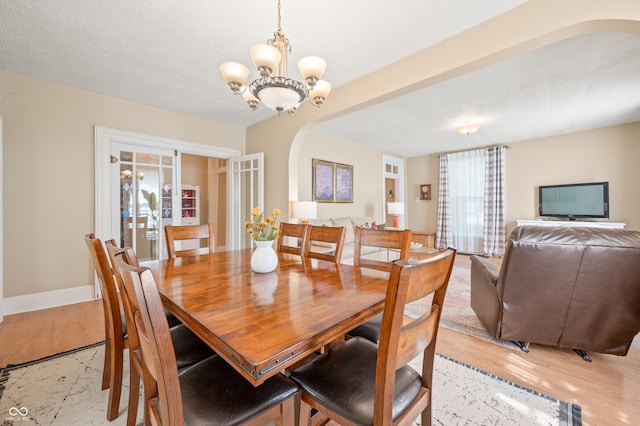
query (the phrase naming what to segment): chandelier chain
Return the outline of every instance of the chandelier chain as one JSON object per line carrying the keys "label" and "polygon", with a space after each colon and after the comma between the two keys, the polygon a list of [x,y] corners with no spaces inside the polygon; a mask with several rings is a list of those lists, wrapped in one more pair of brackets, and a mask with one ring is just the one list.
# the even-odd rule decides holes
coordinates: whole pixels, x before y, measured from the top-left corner
{"label": "chandelier chain", "polygon": [[282,32],[281,25],[281,2],[282,1],[278,0],[278,32]]}

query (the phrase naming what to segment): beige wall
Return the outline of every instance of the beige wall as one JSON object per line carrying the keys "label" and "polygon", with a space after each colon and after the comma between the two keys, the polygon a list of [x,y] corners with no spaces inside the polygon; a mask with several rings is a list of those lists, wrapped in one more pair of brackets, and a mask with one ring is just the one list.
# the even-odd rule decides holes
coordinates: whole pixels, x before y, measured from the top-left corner
{"label": "beige wall", "polygon": [[19,75],[0,71],[0,113],[3,117],[4,129],[3,165],[4,169],[4,298],[82,286],[93,282],[93,274],[82,236],[94,230],[94,125],[102,126],[197,143],[244,150],[245,146],[245,129],[152,107]]}
{"label": "beige wall", "polygon": [[310,133],[302,144],[297,165],[298,200],[307,201],[312,199],[312,158],[351,165],[354,171],[354,203],[318,203],[318,217],[323,218],[355,216],[360,217],[371,217],[379,222],[383,222],[382,191],[382,152],[346,140],[338,139],[325,135],[314,133]]}
{"label": "beige wall", "polygon": [[[438,189],[439,173],[438,157],[433,155],[409,158],[406,162],[406,173],[407,179],[405,199],[406,203],[407,216],[406,227],[416,231],[435,232],[437,223],[437,212],[438,200],[437,193]],[[431,184],[431,192],[432,196],[431,200],[419,200],[420,195],[419,184]]]}
{"label": "beige wall", "polygon": [[[638,162],[640,158],[640,123],[623,125],[564,135],[513,143],[506,152],[506,207],[507,235],[515,228],[517,219],[536,219],[538,202],[537,191],[539,185],[608,181],[610,185],[610,221],[626,223],[628,229],[640,229],[640,192],[637,187],[640,177]],[[415,199],[419,183],[432,183],[432,200],[410,203],[408,225],[411,229],[435,231],[437,220],[438,184],[438,156],[423,156],[409,159],[407,168],[409,199]]]}
{"label": "beige wall", "polygon": [[626,222],[628,229],[640,229],[640,192],[637,187],[640,177],[638,162],[640,158],[640,122],[626,125],[611,127],[511,144],[506,156],[507,194],[507,231],[509,232],[516,226],[515,219],[537,219],[537,191],[539,185],[604,181],[609,181],[610,213],[610,222]]}

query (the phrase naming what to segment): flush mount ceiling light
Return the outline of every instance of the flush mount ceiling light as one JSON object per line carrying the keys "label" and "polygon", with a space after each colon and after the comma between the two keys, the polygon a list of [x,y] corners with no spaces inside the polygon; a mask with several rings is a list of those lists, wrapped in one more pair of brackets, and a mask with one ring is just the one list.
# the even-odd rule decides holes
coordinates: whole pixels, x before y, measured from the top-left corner
{"label": "flush mount ceiling light", "polygon": [[255,110],[261,102],[269,108],[278,112],[286,111],[293,113],[305,99],[309,98],[312,104],[319,107],[325,100],[331,89],[331,84],[321,79],[327,65],[325,60],[319,57],[313,56],[303,57],[298,63],[299,70],[304,79],[304,82],[288,78],[288,56],[291,51],[291,46],[281,28],[281,6],[278,0],[278,26],[273,38],[264,43],[254,44],[250,49],[250,55],[253,63],[259,72],[261,77],[244,86],[249,74],[249,69],[243,64],[236,62],[225,62],[220,67],[220,72],[234,94],[242,94],[251,110]]}
{"label": "flush mount ceiling light", "polygon": [[479,125],[470,123],[471,122],[466,122],[461,126],[456,128],[456,132],[461,133],[459,134],[464,134],[468,135],[477,131],[480,127]]}

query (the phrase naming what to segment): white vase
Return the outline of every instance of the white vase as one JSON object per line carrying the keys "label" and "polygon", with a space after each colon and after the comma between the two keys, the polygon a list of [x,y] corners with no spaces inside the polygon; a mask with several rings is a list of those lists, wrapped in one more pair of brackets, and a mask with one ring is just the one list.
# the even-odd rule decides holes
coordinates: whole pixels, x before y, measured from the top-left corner
{"label": "white vase", "polygon": [[269,241],[255,241],[256,247],[251,257],[251,267],[253,271],[260,273],[266,273],[274,271],[278,264],[278,257],[273,247],[274,240]]}

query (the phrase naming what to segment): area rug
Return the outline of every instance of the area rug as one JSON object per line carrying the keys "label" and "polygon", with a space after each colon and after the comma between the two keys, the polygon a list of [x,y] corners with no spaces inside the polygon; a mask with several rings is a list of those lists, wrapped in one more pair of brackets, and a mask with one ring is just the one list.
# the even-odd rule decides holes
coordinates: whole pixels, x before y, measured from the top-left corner
{"label": "area rug", "polygon": [[[97,345],[29,363],[7,367],[0,372],[0,421],[2,425],[25,425],[30,423],[40,425],[124,425],[126,421],[126,405],[129,389],[123,389],[120,408],[120,417],[110,423],[106,421],[106,411],[108,391],[100,391],[104,345]],[[496,376],[438,354],[435,363],[433,395],[433,425],[550,425],[581,426],[581,406],[567,403],[523,387]],[[420,372],[419,364],[413,360],[412,365]],[[140,408],[138,424],[142,422]]]}
{"label": "area rug", "polygon": [[[470,268],[471,264],[469,255],[457,254],[449,282],[442,312],[440,325],[451,330],[461,333],[514,350],[521,351],[514,342],[496,339],[490,336],[472,309],[470,303]],[[416,317],[423,313],[426,307],[419,302],[410,305],[406,311],[407,314]]]}

